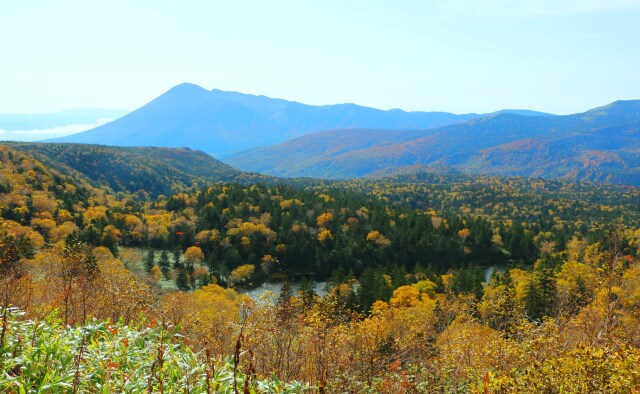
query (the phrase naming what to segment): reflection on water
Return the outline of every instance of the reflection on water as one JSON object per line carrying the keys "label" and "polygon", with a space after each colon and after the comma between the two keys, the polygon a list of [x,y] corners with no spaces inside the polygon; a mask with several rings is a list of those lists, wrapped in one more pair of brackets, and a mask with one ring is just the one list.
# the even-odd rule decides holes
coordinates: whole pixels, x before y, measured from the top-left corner
{"label": "reflection on water", "polygon": [[493,276],[494,272],[502,273],[506,272],[507,266],[503,264],[498,264],[500,265],[495,265],[485,268],[485,273],[484,271],[485,277],[485,283],[489,284],[492,274]]}
{"label": "reflection on water", "polygon": [[[284,283],[285,282],[265,282],[259,286],[248,290],[239,290],[240,292],[248,295],[254,300],[258,301],[262,300],[269,301],[274,301],[278,296]],[[312,281],[313,286],[317,295],[323,297],[326,293],[327,282],[323,281]],[[293,282],[292,286],[295,295],[300,286],[300,282]]]}
{"label": "reflection on water", "polygon": [[[238,291],[249,296],[256,301],[268,301],[272,302],[276,300],[280,292],[284,282],[266,282],[257,287],[249,289],[238,289]],[[502,264],[490,266],[485,268],[484,274],[486,283],[489,283],[494,272],[505,273],[507,266]],[[312,281],[315,291],[318,296],[324,296],[327,292],[327,281]],[[294,293],[295,295],[300,286],[300,282],[294,282],[292,284]]]}

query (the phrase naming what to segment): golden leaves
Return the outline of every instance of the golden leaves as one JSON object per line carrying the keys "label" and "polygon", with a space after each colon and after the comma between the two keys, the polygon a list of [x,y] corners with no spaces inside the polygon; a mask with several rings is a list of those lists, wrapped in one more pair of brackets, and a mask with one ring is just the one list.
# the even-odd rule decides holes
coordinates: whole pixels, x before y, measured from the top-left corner
{"label": "golden leaves", "polygon": [[245,264],[238,267],[231,272],[229,279],[231,282],[235,284],[244,282],[250,278],[255,271],[255,266],[251,264]]}
{"label": "golden leaves", "polygon": [[318,227],[325,229],[327,228],[329,224],[333,221],[334,217],[332,213],[331,212],[327,212],[318,216],[316,220],[317,222]]}
{"label": "golden leaves", "polygon": [[187,263],[193,266],[195,264],[200,263],[204,260],[204,255],[200,247],[196,246],[190,246],[184,253],[184,258]]}
{"label": "golden leaves", "polygon": [[367,235],[366,240],[373,243],[382,248],[383,248],[387,247],[391,245],[391,241],[386,237],[378,231],[374,230],[375,231],[370,231]]}
{"label": "golden leaves", "polygon": [[330,230],[326,229],[322,229],[318,234],[317,238],[320,242],[325,243],[333,239],[333,235],[332,235]]}

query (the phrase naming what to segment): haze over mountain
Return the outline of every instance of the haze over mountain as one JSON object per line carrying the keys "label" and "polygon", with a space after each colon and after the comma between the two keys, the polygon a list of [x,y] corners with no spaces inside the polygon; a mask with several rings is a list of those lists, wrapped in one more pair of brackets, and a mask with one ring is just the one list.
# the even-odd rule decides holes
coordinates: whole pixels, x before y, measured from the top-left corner
{"label": "haze over mountain", "polygon": [[230,157],[225,161],[239,169],[258,171],[277,176],[302,176],[340,178],[382,175],[437,168],[447,168],[467,173],[485,173],[548,177],[640,184],[640,101],[618,101],[611,104],[578,114],[562,116],[525,116],[509,113],[474,119],[468,122],[424,131],[341,130],[311,134],[281,144],[240,153]]}
{"label": "haze over mountain", "polygon": [[128,111],[91,108],[79,108],[52,113],[38,114],[0,114],[0,140],[31,141],[65,136],[69,134],[80,132],[118,118],[127,113]]}
{"label": "haze over mountain", "polygon": [[[315,106],[280,99],[216,90],[208,91],[196,85],[186,83],[177,86],[140,108],[112,122],[78,134],[51,140],[53,142],[72,142],[126,146],[144,146],[187,147],[202,150],[216,157],[223,157],[232,153],[252,148],[275,144],[313,132],[334,129],[353,129],[370,128],[396,130],[428,129],[467,121],[482,116],[477,114],[456,115],[444,112],[408,112],[397,109],[386,111],[350,104]],[[509,112],[533,115],[545,115],[534,111],[505,110]]]}

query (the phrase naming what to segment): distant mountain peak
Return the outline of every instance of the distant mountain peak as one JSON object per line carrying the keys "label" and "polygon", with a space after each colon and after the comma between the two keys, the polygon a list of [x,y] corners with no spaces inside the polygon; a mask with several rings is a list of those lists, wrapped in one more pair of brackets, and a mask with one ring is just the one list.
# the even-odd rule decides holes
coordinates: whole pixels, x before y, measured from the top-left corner
{"label": "distant mountain peak", "polygon": [[317,131],[337,129],[356,129],[360,128],[401,130],[406,129],[425,129],[467,121],[475,116],[445,113],[409,112],[398,110],[385,111],[349,103],[319,106],[309,105],[291,101],[216,89],[208,90],[192,83],[182,83],[170,89],[147,104],[115,121],[84,132],[53,140],[53,142],[75,142],[124,146],[141,146],[188,147],[201,150],[218,157],[257,147],[270,145]]}
{"label": "distant mountain peak", "polygon": [[53,142],[75,142],[123,146],[141,146],[188,147],[201,150],[219,158],[250,149],[272,145],[319,131],[343,129],[426,130],[463,123],[475,119],[497,117],[508,114],[539,118],[549,117],[549,114],[525,110],[503,110],[490,114],[457,114],[442,112],[405,111],[400,109],[382,110],[349,103],[318,106],[264,96],[214,89],[209,90],[192,83],[182,83],[172,88],[140,108],[114,121],[81,133],[53,140]]}
{"label": "distant mountain peak", "polygon": [[173,87],[168,91],[174,91],[207,91],[206,89],[196,84],[191,83],[187,82],[184,82]]}
{"label": "distant mountain peak", "polygon": [[199,97],[208,97],[210,92],[198,85],[190,83],[183,83],[173,87],[161,95],[155,100],[168,96],[178,96],[186,98],[191,99]]}

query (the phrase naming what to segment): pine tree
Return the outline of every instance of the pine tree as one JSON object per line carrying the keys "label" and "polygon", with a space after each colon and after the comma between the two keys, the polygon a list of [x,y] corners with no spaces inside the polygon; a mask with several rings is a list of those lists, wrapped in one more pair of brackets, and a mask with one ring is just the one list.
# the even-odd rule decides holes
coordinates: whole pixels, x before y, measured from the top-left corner
{"label": "pine tree", "polygon": [[525,292],[525,311],[528,318],[535,321],[539,320],[539,319],[542,314],[540,310],[541,304],[541,298],[536,285],[535,280],[532,274],[532,278],[528,281],[527,286]]}
{"label": "pine tree", "polygon": [[293,289],[292,283],[287,279],[283,284],[280,290],[277,302],[276,316],[281,327],[285,328],[289,326],[292,315],[292,299],[294,294]]}
{"label": "pine tree", "polygon": [[343,266],[339,265],[332,273],[331,278],[330,276],[329,282],[332,286],[336,286],[343,283],[347,278],[347,275]]}
{"label": "pine tree", "polygon": [[373,268],[368,267],[363,272],[359,280],[359,286],[357,296],[358,303],[362,312],[368,312],[375,301],[379,299],[379,287],[383,285],[380,280],[377,279],[377,274]]}
{"label": "pine tree", "polygon": [[542,316],[551,316],[555,313],[556,299],[556,280],[554,271],[550,268],[545,267],[540,270],[538,277],[538,285],[542,304],[541,306]]}
{"label": "pine tree", "polygon": [[177,269],[182,267],[181,258],[181,253],[179,249],[175,249],[173,253],[173,268],[175,268]]}
{"label": "pine tree", "polygon": [[178,269],[177,267],[178,273],[178,274],[176,278],[176,286],[179,290],[184,291],[188,291],[190,288],[189,283],[189,279],[188,275],[185,270],[181,267],[179,267]]}
{"label": "pine tree", "polygon": [[148,253],[145,260],[145,268],[147,273],[151,271],[155,264],[155,255],[153,250],[151,249],[149,249]]}
{"label": "pine tree", "polygon": [[291,299],[294,296],[292,283],[288,280],[286,280],[280,290],[277,303],[279,306],[284,305],[290,303]]}
{"label": "pine tree", "polygon": [[514,285],[508,273],[503,274],[499,274],[495,276],[495,282],[491,284],[494,286],[500,286],[504,289],[500,292],[500,296],[494,303],[495,311],[488,322],[490,327],[501,331],[508,335],[516,334],[517,324],[521,314],[521,310],[516,300],[516,293]]}
{"label": "pine tree", "polygon": [[555,276],[552,269],[544,267],[539,267],[538,270],[534,271],[530,280],[527,286],[525,302],[527,316],[534,321],[539,321],[546,316],[552,316],[555,311],[556,297]]}
{"label": "pine tree", "polygon": [[159,262],[159,266],[166,279],[167,279],[170,268],[170,262],[169,257],[167,251],[163,249],[160,256]]}
{"label": "pine tree", "polygon": [[314,299],[317,295],[314,288],[313,281],[305,277],[301,281],[299,285],[298,292],[304,304],[305,308],[311,305]]}
{"label": "pine tree", "polygon": [[591,300],[590,292],[589,291],[584,280],[580,275],[576,279],[576,288],[574,296],[575,301],[575,305],[573,308],[572,313],[575,313],[580,308],[588,304]]}

